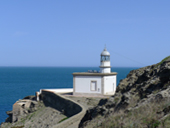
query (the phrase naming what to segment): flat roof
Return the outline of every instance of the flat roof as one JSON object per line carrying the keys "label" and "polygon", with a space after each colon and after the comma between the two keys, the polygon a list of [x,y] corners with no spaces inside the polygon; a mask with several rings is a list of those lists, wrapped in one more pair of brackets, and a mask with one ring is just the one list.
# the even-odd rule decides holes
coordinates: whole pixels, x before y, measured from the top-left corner
{"label": "flat roof", "polygon": [[40,90],[41,93],[42,90],[47,91],[48,91],[56,93],[68,93],[73,92],[73,88],[63,88],[61,89],[44,89]]}
{"label": "flat roof", "polygon": [[94,73],[86,72],[76,72],[71,75],[76,76],[108,76],[117,75],[117,72],[105,73],[96,73],[92,72]]}

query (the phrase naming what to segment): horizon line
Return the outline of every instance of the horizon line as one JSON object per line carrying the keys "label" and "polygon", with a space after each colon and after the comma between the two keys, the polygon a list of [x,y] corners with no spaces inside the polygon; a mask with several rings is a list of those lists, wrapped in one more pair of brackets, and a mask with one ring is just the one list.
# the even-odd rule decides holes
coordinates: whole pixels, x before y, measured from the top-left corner
{"label": "horizon line", "polygon": [[[48,68],[53,67],[60,68],[65,67],[66,69],[66,67],[70,68],[74,67],[74,68],[78,67],[76,68],[83,68],[84,67],[84,68],[88,67],[93,68],[101,68],[99,66],[0,66],[1,67],[50,67]],[[137,68],[144,67],[142,66],[113,66],[110,68],[124,68],[122,67],[128,68],[132,67],[132,68],[136,67]]]}

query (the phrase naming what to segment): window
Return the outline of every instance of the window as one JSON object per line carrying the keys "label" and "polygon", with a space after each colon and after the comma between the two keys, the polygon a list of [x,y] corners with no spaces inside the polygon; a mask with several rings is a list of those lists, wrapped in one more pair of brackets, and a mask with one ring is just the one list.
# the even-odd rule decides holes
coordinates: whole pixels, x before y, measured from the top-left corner
{"label": "window", "polygon": [[96,91],[97,89],[97,81],[91,81],[91,91]]}
{"label": "window", "polygon": [[101,61],[110,61],[110,56],[101,56]]}

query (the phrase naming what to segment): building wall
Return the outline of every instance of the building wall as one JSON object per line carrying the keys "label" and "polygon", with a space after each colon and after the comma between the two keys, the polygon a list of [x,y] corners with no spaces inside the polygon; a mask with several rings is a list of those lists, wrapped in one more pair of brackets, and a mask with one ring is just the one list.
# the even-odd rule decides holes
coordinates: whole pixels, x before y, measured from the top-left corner
{"label": "building wall", "polygon": [[113,93],[114,94],[116,90],[116,75],[112,76],[104,76],[104,94],[105,94],[108,95],[106,94]]}
{"label": "building wall", "polygon": [[[101,89],[101,76],[75,76],[74,85],[75,83],[74,88],[75,86],[74,91],[77,93],[96,93],[101,94],[102,90]],[[97,83],[97,87],[96,91],[92,91],[91,88],[91,81],[96,81]]]}

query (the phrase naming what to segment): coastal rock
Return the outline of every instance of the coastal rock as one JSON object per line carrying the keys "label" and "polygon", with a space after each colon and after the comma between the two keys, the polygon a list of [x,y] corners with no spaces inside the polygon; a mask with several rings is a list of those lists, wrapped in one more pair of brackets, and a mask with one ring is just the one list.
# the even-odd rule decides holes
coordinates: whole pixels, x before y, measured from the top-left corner
{"label": "coastal rock", "polygon": [[[114,112],[114,114],[118,115],[123,112],[125,113],[123,114],[131,112],[148,105],[152,106],[153,104],[162,103],[162,102],[166,104],[166,101],[169,102],[170,96],[170,56],[160,62],[160,63],[135,70],[130,71],[130,72],[125,79],[121,80],[117,88],[116,92],[117,93],[108,100],[105,100],[105,102],[102,100],[98,106],[92,109],[86,113],[86,117],[83,118],[80,125],[82,128],[86,126],[89,126],[95,123],[94,120],[98,118],[105,118],[106,114],[107,116],[110,110],[110,117]],[[168,106],[166,107],[160,111],[161,110],[154,110],[158,112],[163,113],[164,113],[164,116],[170,113],[170,107]],[[95,112],[95,117],[91,118],[86,118],[90,116],[88,115],[93,115]],[[159,114],[159,118],[163,118],[163,114]],[[99,109],[99,105],[103,105]],[[99,114],[102,110],[103,114]],[[161,106],[159,107],[163,107],[165,106]],[[99,123],[102,124],[102,122]]]}

